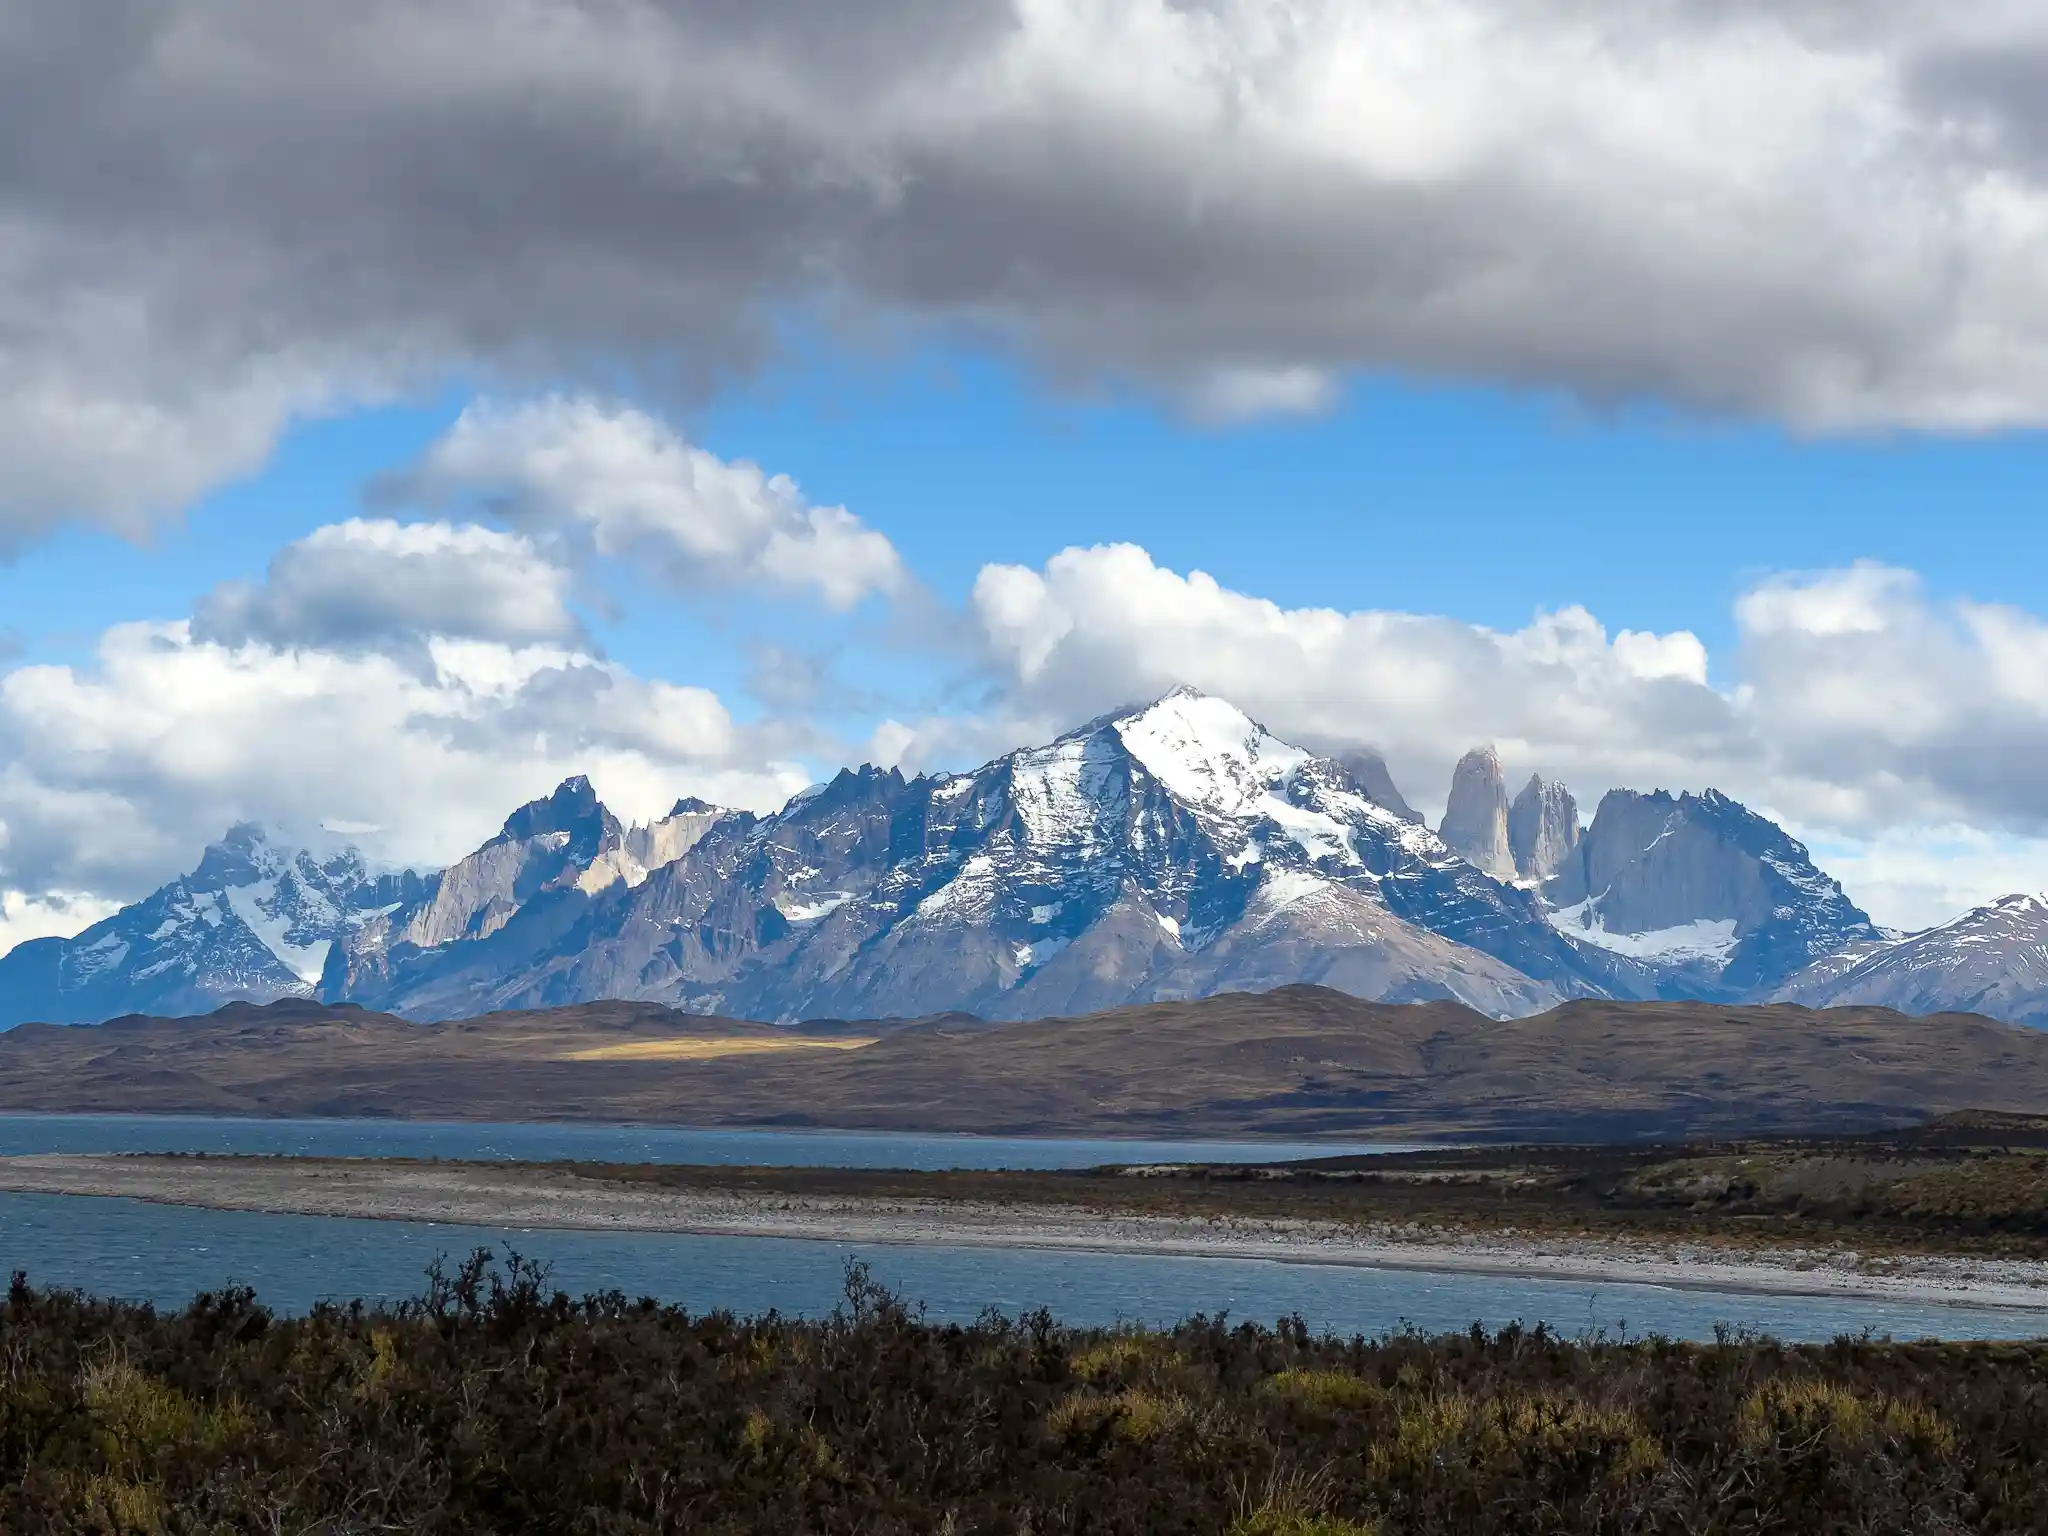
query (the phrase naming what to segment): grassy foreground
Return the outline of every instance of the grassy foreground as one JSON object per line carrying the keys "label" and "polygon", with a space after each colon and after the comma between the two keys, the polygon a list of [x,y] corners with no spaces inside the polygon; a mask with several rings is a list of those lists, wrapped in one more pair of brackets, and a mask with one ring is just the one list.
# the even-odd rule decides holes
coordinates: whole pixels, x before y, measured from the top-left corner
{"label": "grassy foreground", "polygon": [[1343,1341],[1200,1318],[1162,1333],[1067,1331],[1045,1315],[931,1326],[853,1269],[844,1306],[827,1321],[699,1316],[614,1294],[571,1301],[526,1264],[478,1255],[405,1306],[273,1318],[245,1291],[204,1296],[180,1313],[33,1289],[18,1276],[0,1313],[0,1529],[9,1532],[519,1533],[766,1532],[1184,1532],[1218,1536],[1357,1536],[1366,1532],[2037,1532],[2048,1528],[2048,1345],[1904,1345],[1852,1340],[1801,1348],[1736,1337],[1709,1345],[1561,1339],[1540,1331]]}

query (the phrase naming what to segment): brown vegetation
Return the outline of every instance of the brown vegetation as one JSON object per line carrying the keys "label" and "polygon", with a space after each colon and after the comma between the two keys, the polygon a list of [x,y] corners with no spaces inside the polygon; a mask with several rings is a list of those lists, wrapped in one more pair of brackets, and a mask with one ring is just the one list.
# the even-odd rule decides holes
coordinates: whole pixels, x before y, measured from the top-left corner
{"label": "brown vegetation", "polygon": [[566,1164],[578,1177],[753,1194],[952,1200],[1021,1206],[1070,1206],[1117,1212],[1327,1221],[1356,1226],[1718,1242],[1746,1247],[1848,1248],[1866,1254],[1918,1252],[2048,1257],[2048,1116],[1953,1116],[1903,1131],[1751,1140],[1724,1144],[1471,1147],[1272,1164],[1165,1165],[1066,1171],[941,1171],[703,1167],[663,1164]]}
{"label": "brown vegetation", "polygon": [[1354,1136],[1372,1134],[1585,1140],[1896,1125],[1955,1108],[2026,1110],[2048,1102],[2048,1035],[1968,1015],[1913,1019],[1884,1010],[1578,1002],[1527,1020],[1491,1021],[1455,1004],[1378,1005],[1310,986],[1130,1008],[1079,1018],[990,1026],[951,1018],[888,1028],[830,1022],[802,1027],[794,1039],[883,1035],[869,1048],[705,1059],[627,1059],[656,1041],[793,1038],[772,1026],[682,1014],[652,1004],[608,1003],[427,1025],[303,1003],[225,1010],[204,1020],[122,1020],[92,1029],[28,1026],[0,1035],[0,1109],[596,1119],[1034,1134]]}
{"label": "brown vegetation", "polygon": [[1205,1536],[1395,1536],[1399,1533],[2037,1532],[2048,1527],[2048,1345],[1838,1343],[1806,1348],[1732,1336],[1711,1344],[1561,1339],[1541,1330],[1348,1342],[1199,1318],[1166,1333],[1067,1331],[1043,1315],[932,1326],[853,1272],[843,1309],[823,1322],[697,1316],[612,1294],[570,1301],[517,1261],[498,1271],[482,1255],[396,1310],[324,1307],[302,1319],[274,1319],[242,1291],[206,1296],[175,1314],[15,1285],[0,1312],[0,1530],[43,1533],[301,1532],[572,1533],[1176,1533]]}

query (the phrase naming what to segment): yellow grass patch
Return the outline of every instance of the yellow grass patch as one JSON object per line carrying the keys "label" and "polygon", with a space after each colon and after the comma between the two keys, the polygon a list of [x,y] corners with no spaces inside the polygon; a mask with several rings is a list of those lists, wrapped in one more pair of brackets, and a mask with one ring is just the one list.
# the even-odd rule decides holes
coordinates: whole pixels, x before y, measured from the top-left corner
{"label": "yellow grass patch", "polygon": [[876,1043],[874,1037],[759,1037],[688,1036],[627,1042],[572,1051],[563,1059],[575,1061],[693,1061],[735,1056],[789,1053],[818,1050],[839,1051],[859,1049]]}

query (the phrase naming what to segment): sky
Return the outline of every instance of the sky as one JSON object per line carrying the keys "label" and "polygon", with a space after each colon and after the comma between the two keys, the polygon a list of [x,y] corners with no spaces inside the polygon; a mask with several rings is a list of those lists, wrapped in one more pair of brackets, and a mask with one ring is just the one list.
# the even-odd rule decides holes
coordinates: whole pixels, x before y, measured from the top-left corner
{"label": "sky", "polygon": [[888,0],[826,12],[786,0],[372,0],[342,8],[296,0],[77,0],[0,22],[0,947],[81,927],[184,870],[234,820],[358,842],[380,864],[438,866],[487,838],[513,806],[582,771],[623,815],[650,818],[685,793],[764,810],[845,762],[957,769],[1188,682],[1317,749],[1372,747],[1432,818],[1463,750],[1491,740],[1513,774],[1562,778],[1589,814],[1606,788],[1723,789],[1790,826],[1880,922],[1914,928],[2048,879],[2048,536],[2037,503],[2048,455],[2048,27],[2039,6],[1666,0],[1622,9],[1565,0]]}

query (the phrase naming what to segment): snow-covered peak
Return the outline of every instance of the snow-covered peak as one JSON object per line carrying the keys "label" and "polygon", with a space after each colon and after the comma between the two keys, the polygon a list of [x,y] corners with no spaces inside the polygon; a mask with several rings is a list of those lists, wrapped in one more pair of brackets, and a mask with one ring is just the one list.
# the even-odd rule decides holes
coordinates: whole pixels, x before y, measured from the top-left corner
{"label": "snow-covered peak", "polygon": [[1170,792],[1186,804],[1235,818],[1250,813],[1295,770],[1310,760],[1312,755],[1275,737],[1231,703],[1181,686],[1144,709],[1117,718],[1112,726],[1130,754]]}
{"label": "snow-covered peak", "polygon": [[199,864],[187,880],[194,889],[223,890],[276,878],[293,863],[300,849],[276,830],[254,822],[239,822],[205,849]]}
{"label": "snow-covered peak", "polygon": [[1909,936],[1911,942],[1934,939],[1946,935],[1970,934],[1978,930],[2015,922],[2034,921],[2048,918],[2048,898],[2039,893],[2021,892],[2000,896],[1943,923]]}
{"label": "snow-covered peak", "polygon": [[[59,947],[43,961],[17,961],[15,975],[0,971],[0,1028],[28,1019],[87,1020],[125,1012],[202,1012],[234,998],[262,1001],[312,992],[331,952],[365,913],[390,907],[423,882],[415,875],[372,877],[361,854],[329,832],[315,833],[310,847],[274,827],[243,821],[207,847],[195,868]],[[18,969],[41,963],[33,976]]]}

